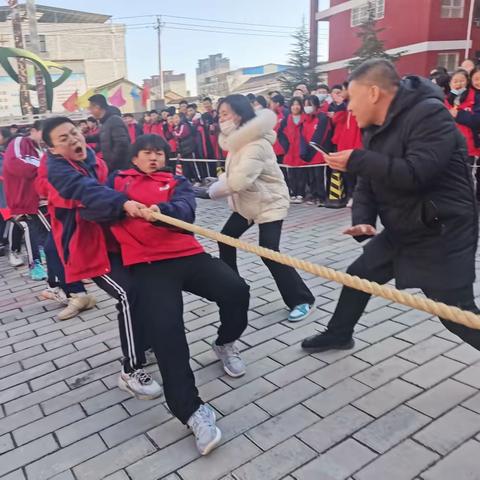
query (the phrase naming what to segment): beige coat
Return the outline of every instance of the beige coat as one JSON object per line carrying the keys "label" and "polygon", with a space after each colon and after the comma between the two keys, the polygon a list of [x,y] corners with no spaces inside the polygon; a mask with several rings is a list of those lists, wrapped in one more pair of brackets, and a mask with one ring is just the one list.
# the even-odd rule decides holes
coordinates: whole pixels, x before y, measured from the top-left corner
{"label": "beige coat", "polygon": [[219,139],[220,147],[229,152],[226,161],[226,170],[216,183],[211,186],[209,192],[211,198],[216,199],[227,197],[231,208],[248,220],[260,224],[284,219],[287,215],[289,206],[289,192],[272,146],[277,138],[273,128],[277,120],[275,114],[269,110],[261,110],[257,116],[232,133],[228,137],[221,134]]}

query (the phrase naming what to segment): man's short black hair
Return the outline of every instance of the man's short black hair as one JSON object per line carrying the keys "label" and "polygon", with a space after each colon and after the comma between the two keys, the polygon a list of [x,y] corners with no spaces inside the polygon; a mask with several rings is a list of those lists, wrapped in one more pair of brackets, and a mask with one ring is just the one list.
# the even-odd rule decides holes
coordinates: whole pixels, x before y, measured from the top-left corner
{"label": "man's short black hair", "polygon": [[349,82],[353,81],[364,82],[377,86],[384,90],[390,90],[390,91],[399,87],[401,79],[392,62],[382,58],[373,58],[365,61],[352,72],[349,78]]}
{"label": "man's short black hair", "polygon": [[254,102],[256,97],[255,96],[254,94],[250,93],[246,95],[247,99],[252,103]]}
{"label": "man's short black hair", "polygon": [[179,103],[179,105],[187,105],[188,107],[188,101],[186,100],[181,100]]}
{"label": "man's short black hair", "polygon": [[284,106],[285,104],[285,98],[283,95],[279,94],[278,94],[271,97],[271,101],[275,103],[277,103],[281,106]]}
{"label": "man's short black hair", "polygon": [[189,104],[188,104],[187,108],[191,108],[197,110],[198,106],[197,108],[197,104],[193,103]]}
{"label": "man's short black hair", "polygon": [[210,101],[208,102],[212,103],[212,99],[210,97],[206,97],[201,101],[205,102],[206,101]]}
{"label": "man's short black hair", "polygon": [[127,113],[123,114],[123,117],[135,118],[133,114],[131,113]]}
{"label": "man's short black hair", "polygon": [[43,121],[41,120],[37,120],[32,124],[32,128],[33,128],[38,131],[41,131],[43,127]]}
{"label": "man's short black hair", "polygon": [[155,134],[139,135],[135,142],[131,145],[130,150],[130,157],[131,161],[134,157],[137,157],[140,151],[145,150],[164,151],[167,159],[169,158],[170,152],[170,148],[168,144],[161,136]]}
{"label": "man's short black hair", "polygon": [[145,112],[151,114],[149,115],[154,114],[158,114],[158,111],[155,109],[150,110],[149,112]]}
{"label": "man's short black hair", "polygon": [[90,115],[87,119],[87,122],[91,122],[96,124],[98,123],[95,117],[91,116]]}
{"label": "man's short black hair", "polygon": [[88,101],[93,104],[96,105],[104,110],[108,109],[108,104],[107,100],[103,95],[99,94],[96,94],[88,98]]}
{"label": "man's short black hair", "polygon": [[331,91],[336,90],[334,89],[342,90],[343,88],[342,84],[336,84],[331,87]]}
{"label": "man's short black hair", "polygon": [[42,138],[43,142],[49,147],[53,147],[51,140],[51,134],[52,130],[65,123],[69,123],[74,126],[75,126],[74,122],[70,118],[63,116],[59,116],[55,117],[51,117],[43,121]]}
{"label": "man's short black hair", "polygon": [[319,89],[323,89],[328,90],[326,91],[330,93],[330,89],[328,85],[326,84],[320,84],[317,86],[317,90]]}
{"label": "man's short black hair", "polygon": [[87,122],[87,120],[83,119],[79,121],[78,120],[78,125],[82,124],[86,124]]}

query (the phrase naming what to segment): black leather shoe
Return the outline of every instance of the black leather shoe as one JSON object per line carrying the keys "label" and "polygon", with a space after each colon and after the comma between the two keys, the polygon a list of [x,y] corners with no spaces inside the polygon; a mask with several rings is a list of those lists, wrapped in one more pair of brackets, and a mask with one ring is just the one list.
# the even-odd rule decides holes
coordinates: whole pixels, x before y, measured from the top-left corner
{"label": "black leather shoe", "polygon": [[352,337],[347,338],[343,338],[330,334],[332,333],[324,332],[304,339],[301,345],[303,350],[313,353],[326,351],[331,350],[345,350],[352,349],[355,343]]}

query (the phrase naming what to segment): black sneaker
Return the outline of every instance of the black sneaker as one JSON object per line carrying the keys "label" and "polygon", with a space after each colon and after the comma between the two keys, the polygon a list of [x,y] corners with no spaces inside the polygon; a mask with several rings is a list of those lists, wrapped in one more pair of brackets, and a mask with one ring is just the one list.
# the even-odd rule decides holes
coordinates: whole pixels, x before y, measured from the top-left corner
{"label": "black sneaker", "polygon": [[353,338],[351,337],[345,339],[331,334],[332,333],[324,332],[304,339],[301,346],[303,350],[313,353],[326,351],[331,350],[345,350],[352,349],[355,343]]}

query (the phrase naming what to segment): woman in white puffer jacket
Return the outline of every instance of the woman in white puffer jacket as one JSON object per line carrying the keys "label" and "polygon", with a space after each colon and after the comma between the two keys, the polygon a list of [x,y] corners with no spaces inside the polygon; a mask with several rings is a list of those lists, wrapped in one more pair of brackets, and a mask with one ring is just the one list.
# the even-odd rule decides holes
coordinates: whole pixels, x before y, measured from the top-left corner
{"label": "woman in white puffer jacket", "polygon": [[[223,234],[238,238],[254,224],[259,224],[259,245],[278,251],[283,220],[288,215],[289,201],[289,192],[272,147],[277,136],[273,130],[277,120],[276,116],[271,110],[262,110],[256,115],[248,99],[241,95],[230,95],[223,100],[219,106],[220,135],[219,142],[222,149],[228,151],[224,173],[215,184],[210,187],[209,194],[212,199],[227,198],[233,213],[222,230]],[[266,259],[262,259],[270,271],[290,312],[288,319],[292,321],[300,321],[307,317],[313,308],[314,297],[295,269]],[[220,258],[238,272],[235,248],[219,243]]]}

